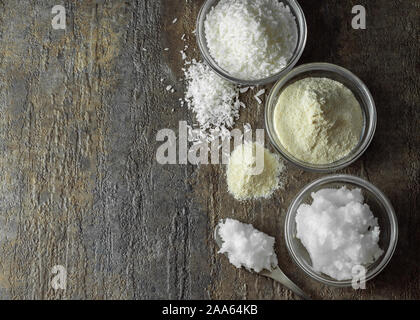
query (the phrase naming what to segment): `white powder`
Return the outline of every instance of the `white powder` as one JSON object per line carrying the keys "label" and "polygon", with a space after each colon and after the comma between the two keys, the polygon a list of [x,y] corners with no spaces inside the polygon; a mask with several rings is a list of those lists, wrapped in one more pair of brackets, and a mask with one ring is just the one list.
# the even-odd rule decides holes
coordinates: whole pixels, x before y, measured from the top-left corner
{"label": "white powder", "polygon": [[359,265],[366,266],[373,263],[381,256],[383,252],[378,245],[380,231],[377,220],[373,215],[368,205],[364,203],[364,199],[360,189],[349,190],[345,187],[339,189],[323,189],[312,194],[313,201],[311,205],[303,204],[298,208],[296,217],[297,235],[309,253],[312,261],[312,265],[314,270],[325,274],[337,280],[347,280],[352,278],[352,268]]}
{"label": "white powder", "polygon": [[209,142],[220,136],[225,139],[230,134],[228,129],[232,127],[239,116],[239,110],[241,106],[245,106],[239,101],[239,89],[233,84],[220,77],[211,70],[208,66],[203,63],[193,60],[187,70],[185,70],[185,78],[187,82],[187,89],[185,93],[185,100],[189,108],[195,112],[199,127],[200,128],[190,135],[190,140],[198,142],[203,140]]}
{"label": "white powder", "polygon": [[237,268],[245,267],[249,270],[254,270],[255,272],[259,272],[264,269],[270,270],[278,264],[277,256],[274,251],[274,245],[275,239],[257,230],[251,224],[245,224],[233,219],[226,219],[225,223],[222,220],[219,224],[219,234],[223,242],[223,244],[218,253],[227,253],[230,262]]}
{"label": "white powder", "polygon": [[210,53],[219,66],[234,76],[243,79],[255,80],[265,78],[279,72],[286,66],[293,54],[297,45],[298,33],[295,18],[291,12],[290,8],[277,0],[221,0],[208,14],[204,23],[205,35]]}

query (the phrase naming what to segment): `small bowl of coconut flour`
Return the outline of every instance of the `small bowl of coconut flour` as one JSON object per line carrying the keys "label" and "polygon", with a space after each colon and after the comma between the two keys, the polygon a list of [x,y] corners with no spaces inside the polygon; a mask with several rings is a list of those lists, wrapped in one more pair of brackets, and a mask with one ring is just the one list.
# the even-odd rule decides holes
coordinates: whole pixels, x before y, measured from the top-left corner
{"label": "small bowl of coconut flour", "polygon": [[398,234],[398,225],[394,210],[389,200],[380,190],[370,183],[360,178],[348,175],[332,175],[317,180],[303,188],[292,202],[288,210],[285,223],[285,236],[287,249],[295,262],[310,277],[324,284],[339,287],[347,287],[352,286],[353,279],[361,279],[364,273],[365,281],[369,281],[379,274],[386,266],[392,257],[397,244]]}
{"label": "small bowl of coconut flour", "polygon": [[244,85],[261,85],[273,82],[292,69],[302,55],[306,43],[307,27],[304,12],[296,0],[207,0],[201,8],[197,21],[197,41],[204,60],[220,76],[234,83]]}
{"label": "small bowl of coconut flour", "polygon": [[336,65],[327,63],[311,63],[298,66],[281,78],[272,88],[266,100],[265,115],[266,131],[274,148],[279,152],[282,157],[304,171],[324,173],[336,171],[349,166],[362,156],[369,146],[375,133],[377,121],[377,114],[374,100],[367,86],[358,77],[348,70]]}

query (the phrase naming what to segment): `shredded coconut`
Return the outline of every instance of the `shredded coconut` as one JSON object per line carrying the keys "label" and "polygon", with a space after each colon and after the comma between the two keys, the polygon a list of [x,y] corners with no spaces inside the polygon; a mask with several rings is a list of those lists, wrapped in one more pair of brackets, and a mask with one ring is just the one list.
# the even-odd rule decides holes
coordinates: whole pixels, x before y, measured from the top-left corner
{"label": "shredded coconut", "polygon": [[262,90],[259,90],[255,96],[256,97],[258,97],[264,94],[265,93],[265,89],[260,89]]}
{"label": "shredded coconut", "polygon": [[285,67],[292,56],[297,44],[298,35],[296,22],[290,8],[277,0],[221,0],[207,15],[204,26],[205,35],[210,53],[217,63],[235,77],[253,80],[265,78],[279,72]]}
{"label": "shredded coconut", "polygon": [[206,64],[193,60],[185,72],[185,78],[187,82],[187,89],[185,93],[185,100],[189,109],[195,112],[199,128],[197,129],[191,129],[190,136],[190,141],[196,142],[205,141],[210,142],[219,137],[223,139],[231,135],[228,129],[232,127],[239,116],[239,110],[241,106],[245,106],[239,101],[239,89],[233,84],[223,79],[213,72]]}
{"label": "shredded coconut", "polygon": [[262,102],[261,98],[259,97],[265,93],[265,89],[262,89],[258,91],[254,96],[255,99],[257,100],[258,104],[261,104]]}
{"label": "shredded coconut", "polygon": [[223,242],[222,246],[219,251],[219,253],[227,253],[230,262],[237,268],[245,267],[249,270],[253,270],[258,273],[264,269],[270,270],[278,265],[277,257],[274,251],[274,247],[275,239],[262,232],[259,231],[249,224],[245,224],[233,219],[226,219],[226,221],[219,222],[219,234]]}

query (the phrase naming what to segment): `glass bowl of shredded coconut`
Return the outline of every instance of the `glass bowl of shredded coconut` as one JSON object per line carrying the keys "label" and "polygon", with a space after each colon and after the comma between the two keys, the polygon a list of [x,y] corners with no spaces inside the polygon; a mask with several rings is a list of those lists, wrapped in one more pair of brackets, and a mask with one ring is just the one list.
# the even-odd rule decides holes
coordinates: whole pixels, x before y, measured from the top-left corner
{"label": "glass bowl of shredded coconut", "polygon": [[331,175],[317,180],[304,187],[292,202],[287,213],[285,225],[285,237],[288,250],[293,259],[302,270],[312,278],[324,284],[339,287],[347,287],[352,286],[353,281],[363,279],[363,274],[366,282],[371,280],[381,272],[389,262],[395,250],[398,237],[398,228],[396,215],[390,202],[380,190],[370,183],[358,177],[347,175]]}
{"label": "glass bowl of shredded coconut", "polygon": [[292,69],[302,55],[306,43],[307,27],[304,12],[296,0],[207,0],[202,7],[198,16],[196,30],[198,45],[204,60],[218,75],[234,83],[244,85],[261,85],[273,82]]}
{"label": "glass bowl of shredded coconut", "polygon": [[337,171],[350,165],[362,156],[372,141],[376,129],[377,115],[374,100],[367,86],[356,76],[348,70],[336,65],[327,63],[310,63],[295,68],[278,80],[271,90],[265,104],[265,126],[272,145],[284,158],[298,167],[306,171],[323,173]]}

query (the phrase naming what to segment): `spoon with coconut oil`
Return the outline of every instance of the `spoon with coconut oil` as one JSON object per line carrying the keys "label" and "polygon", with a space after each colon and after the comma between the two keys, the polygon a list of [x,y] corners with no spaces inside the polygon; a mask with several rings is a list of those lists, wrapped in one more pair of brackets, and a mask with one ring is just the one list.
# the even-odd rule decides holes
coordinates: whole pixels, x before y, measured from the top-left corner
{"label": "spoon with coconut oil", "polygon": [[[307,295],[295,284],[285,275],[278,265],[273,266],[271,271],[265,269],[258,273],[261,275],[270,278],[280,283],[289,289],[293,291],[296,295],[305,300],[311,300],[311,298]],[[216,244],[221,248],[223,244],[223,240],[219,233],[219,227],[221,226],[217,225],[214,232],[214,236]],[[226,255],[227,257],[227,253],[223,253]]]}

